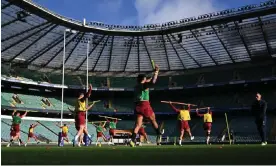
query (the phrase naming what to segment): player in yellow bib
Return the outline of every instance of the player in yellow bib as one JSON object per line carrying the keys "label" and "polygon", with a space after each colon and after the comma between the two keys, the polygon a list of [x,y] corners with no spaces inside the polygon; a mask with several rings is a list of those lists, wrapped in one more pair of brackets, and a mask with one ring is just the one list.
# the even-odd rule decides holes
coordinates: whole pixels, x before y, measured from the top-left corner
{"label": "player in yellow bib", "polygon": [[82,134],[86,134],[91,141],[91,136],[92,135],[88,134],[86,123],[86,113],[93,107],[94,103],[86,107],[86,99],[90,97],[92,90],[92,85],[90,84],[88,91],[89,92],[84,93],[80,93],[76,103],[74,112],[75,116],[75,127],[78,132],[77,133],[75,137],[73,143],[73,147],[78,142],[78,146],[80,147],[81,143],[79,140],[79,143],[78,140],[80,139],[78,138],[82,136]]}
{"label": "player in yellow bib", "polygon": [[178,118],[177,116],[179,128],[180,132],[179,143],[180,146],[182,146],[182,142],[184,135],[185,131],[188,132],[189,135],[191,140],[194,140],[194,135],[193,137],[190,129],[189,122],[191,120],[190,115],[190,104],[188,104],[188,109],[185,109],[185,108],[183,105],[181,109],[178,109],[173,106],[171,102],[170,101],[170,105],[178,114]]}
{"label": "player in yellow bib", "polygon": [[203,117],[204,122],[203,129],[205,130],[206,134],[206,143],[209,144],[210,138],[211,129],[213,120],[212,115],[212,110],[211,112],[210,107],[208,107],[206,113],[202,114],[201,115],[198,111],[198,109],[196,109],[197,115],[201,117]]}
{"label": "player in yellow bib", "polygon": [[64,126],[60,126],[58,123],[57,125],[58,127],[62,129],[62,131],[61,135],[63,139],[67,142],[69,142],[68,133],[69,129],[69,125],[67,124],[62,125]]}

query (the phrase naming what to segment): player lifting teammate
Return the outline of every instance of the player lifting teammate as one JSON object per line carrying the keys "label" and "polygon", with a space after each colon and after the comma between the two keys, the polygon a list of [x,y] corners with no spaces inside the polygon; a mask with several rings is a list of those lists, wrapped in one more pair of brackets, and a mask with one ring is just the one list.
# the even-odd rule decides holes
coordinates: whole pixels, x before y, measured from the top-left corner
{"label": "player lifting teammate", "polygon": [[[11,132],[10,136],[11,134],[11,139],[7,146],[8,148],[12,143],[13,141],[19,139],[19,143],[20,141],[19,145],[22,144],[23,144],[23,142],[20,137],[20,126],[22,119],[23,118],[27,115],[27,111],[22,115],[21,116],[19,112],[17,112],[17,114],[15,109],[14,112],[12,114],[12,121]],[[16,112],[16,116],[15,114]]]}
{"label": "player lifting teammate", "polygon": [[34,128],[38,126],[38,123],[34,124],[31,124],[29,128],[28,136],[27,143],[26,141],[25,146],[27,146],[27,144],[31,138],[35,139],[35,140],[37,143],[38,145],[40,143],[34,133]]}
{"label": "player lifting teammate", "polygon": [[193,137],[190,129],[189,122],[191,120],[190,115],[190,106],[192,105],[188,104],[188,106],[187,104],[188,108],[186,111],[184,104],[181,109],[179,109],[175,108],[172,104],[172,102],[169,102],[170,106],[178,113],[178,123],[180,132],[179,145],[182,146],[182,142],[184,135],[185,131],[188,132],[189,135],[191,140],[195,139],[194,138],[194,135]]}
{"label": "player lifting teammate", "polygon": [[132,137],[130,142],[130,146],[133,147],[135,146],[136,135],[141,127],[143,122],[143,118],[148,118],[152,124],[156,132],[157,136],[157,143],[159,146],[160,142],[160,138],[164,131],[160,129],[156,120],[154,111],[153,110],[150,104],[149,99],[149,89],[151,85],[155,84],[158,76],[159,68],[156,64],[155,67],[155,72],[153,77],[149,79],[147,79],[146,75],[142,74],[139,74],[137,78],[137,84],[135,87],[135,113],[137,116],[134,131],[133,129]]}
{"label": "player lifting teammate", "polygon": [[[78,131],[75,137],[73,143],[73,145],[74,147],[79,138],[83,133],[87,134],[87,135],[91,141],[91,137],[88,133],[86,126],[86,112],[93,107],[94,103],[89,106],[86,109],[86,102],[85,100],[90,97],[92,90],[92,85],[90,84],[88,92],[84,94],[85,93],[80,93],[79,98],[78,96],[77,102],[75,108],[75,126],[77,131]],[[80,140],[78,143],[78,146],[82,145],[81,144]]]}
{"label": "player lifting teammate", "polygon": [[196,109],[196,112],[198,116],[203,117],[204,122],[203,127],[204,131],[206,131],[206,143],[209,144],[210,137],[212,124],[212,110],[211,112],[210,107],[207,107],[207,109],[206,113],[202,114],[201,114],[197,111],[200,109]]}

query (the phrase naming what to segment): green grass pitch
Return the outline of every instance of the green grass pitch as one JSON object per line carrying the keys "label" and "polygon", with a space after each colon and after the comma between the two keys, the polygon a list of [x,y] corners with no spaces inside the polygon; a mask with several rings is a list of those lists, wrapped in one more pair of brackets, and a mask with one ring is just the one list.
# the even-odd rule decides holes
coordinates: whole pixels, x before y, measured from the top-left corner
{"label": "green grass pitch", "polygon": [[211,165],[218,164],[226,165],[233,164],[247,164],[251,165],[266,164],[276,164],[275,158],[276,150],[276,145],[269,145],[265,146],[257,145],[224,145],[226,146],[218,145],[183,145],[182,147],[178,146],[164,146],[145,146],[132,148],[127,146],[106,146],[98,147],[94,146],[84,147],[74,147],[67,146],[63,147],[49,146],[37,146],[21,147],[13,146],[9,148],[2,146],[2,164],[6,165],[7,164],[21,165],[26,164],[44,165],[45,164],[50,165],[87,164],[91,165],[95,164],[99,165],[124,164],[136,165],[149,164],[164,164],[168,165],[177,164],[213,164]]}

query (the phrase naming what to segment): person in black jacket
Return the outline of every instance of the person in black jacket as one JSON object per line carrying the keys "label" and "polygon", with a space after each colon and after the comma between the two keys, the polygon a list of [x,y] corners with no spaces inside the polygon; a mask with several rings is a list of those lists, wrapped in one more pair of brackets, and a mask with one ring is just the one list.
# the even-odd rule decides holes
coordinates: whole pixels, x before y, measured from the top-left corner
{"label": "person in black jacket", "polygon": [[258,131],[262,140],[262,145],[267,145],[266,138],[266,115],[267,105],[266,101],[262,100],[262,97],[260,93],[257,93],[256,96],[256,100],[253,102],[252,107],[251,109],[253,114],[255,117],[255,122],[257,126]]}

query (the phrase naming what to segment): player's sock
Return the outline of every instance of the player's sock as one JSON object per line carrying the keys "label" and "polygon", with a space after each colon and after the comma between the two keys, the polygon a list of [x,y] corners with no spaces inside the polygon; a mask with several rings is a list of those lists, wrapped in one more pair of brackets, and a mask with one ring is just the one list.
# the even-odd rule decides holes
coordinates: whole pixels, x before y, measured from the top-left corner
{"label": "player's sock", "polygon": [[157,135],[161,135],[164,134],[164,129],[156,128],[158,129],[155,129]]}
{"label": "player's sock", "polygon": [[78,142],[78,140],[79,136],[77,134],[74,138],[74,142]]}
{"label": "player's sock", "polygon": [[90,141],[91,143],[92,141],[92,136],[90,135],[88,135],[88,137]]}
{"label": "player's sock", "polygon": [[182,143],[182,139],[179,139],[179,144],[181,147]]}
{"label": "player's sock", "polygon": [[132,136],[131,141],[133,142],[137,142],[135,141],[136,139],[137,134],[136,133],[132,133]]}
{"label": "player's sock", "polygon": [[22,144],[24,144],[22,140],[20,138],[19,140],[19,146]]}
{"label": "player's sock", "polygon": [[13,143],[13,139],[11,139],[9,143]]}
{"label": "player's sock", "polygon": [[76,135],[73,141],[73,146],[75,146],[75,145],[78,141],[79,136],[77,135]]}

